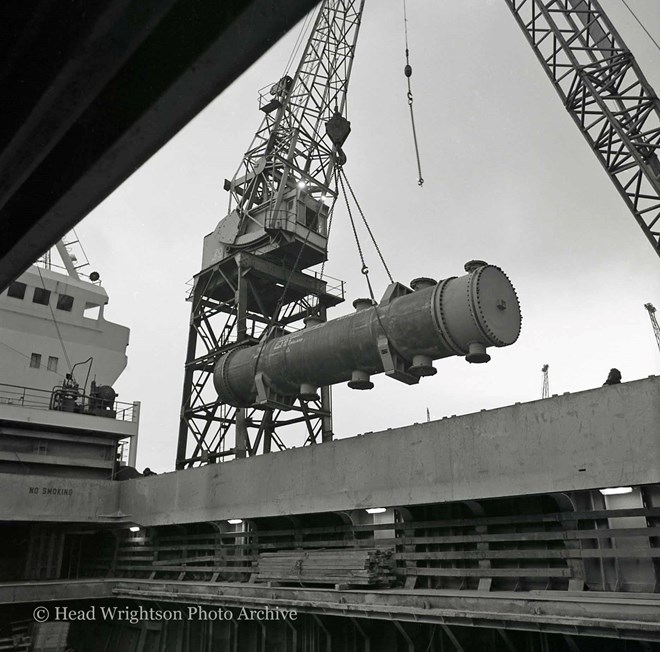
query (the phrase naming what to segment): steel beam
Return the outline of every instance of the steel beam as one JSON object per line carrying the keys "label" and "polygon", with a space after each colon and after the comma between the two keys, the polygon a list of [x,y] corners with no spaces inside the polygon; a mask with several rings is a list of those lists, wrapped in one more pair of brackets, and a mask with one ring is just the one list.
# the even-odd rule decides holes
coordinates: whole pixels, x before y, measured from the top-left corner
{"label": "steel beam", "polygon": [[[415,648],[413,640],[410,637],[401,623],[397,621],[393,621],[393,624],[404,640],[405,645],[406,644],[408,652],[415,652]],[[460,652],[464,652],[461,649]]]}
{"label": "steel beam", "polygon": [[446,636],[447,636],[453,645],[456,652],[464,652],[464,649],[449,626],[445,624],[442,624],[441,627]]}
{"label": "steel beam", "polygon": [[74,2],[61,9],[58,3],[42,2],[29,11],[19,3],[5,3],[0,9],[3,68],[0,78],[0,95],[6,98],[0,130],[0,159],[4,173],[0,188],[0,290],[21,273],[161,147],[285,33],[316,4],[317,0],[224,0],[220,3],[207,0],[145,0],[137,3],[113,0],[79,10]]}
{"label": "steel beam", "polygon": [[[309,614],[350,618],[365,641],[365,652],[369,651],[369,638],[357,619],[393,621],[400,632],[403,623],[426,623],[442,627],[458,651],[462,646],[449,627],[462,626],[535,632],[564,635],[578,646],[575,639],[584,636],[655,642],[660,642],[660,598],[652,595],[590,592],[576,595],[554,592],[484,594],[478,591],[407,591],[399,589],[384,591],[364,591],[257,586],[252,584],[183,582],[169,581],[108,579],[104,580],[89,580],[13,583],[0,585],[0,604],[36,603],[47,605],[68,600],[98,600],[109,599],[157,601],[167,603],[218,606],[229,608],[261,608],[265,605]],[[294,629],[287,628],[291,637],[298,636]],[[425,606],[420,606],[420,594],[424,595]],[[410,636],[404,634],[409,647]]]}
{"label": "steel beam", "polygon": [[[335,441],[319,446],[307,446],[269,456],[260,456],[122,483],[121,509],[142,525],[156,525],[340,511],[378,506],[399,506],[596,489],[603,487],[660,483],[660,449],[655,416],[660,409],[660,378],[651,378],[573,394]],[[0,508],[4,503],[4,495],[0,491]]]}
{"label": "steel beam", "polygon": [[[301,613],[390,621],[400,623],[425,623],[443,626],[462,626],[540,632],[573,636],[589,636],[660,642],[660,597],[649,594],[619,594],[597,592],[570,594],[555,592],[506,592],[488,593],[464,590],[450,591],[408,591],[397,589],[384,591],[315,589],[296,587],[261,587],[257,585],[218,583],[211,585],[205,583],[134,580],[115,580],[114,594],[117,598],[198,604],[219,605],[230,608],[258,608],[267,605],[271,608],[294,609]],[[460,642],[449,637],[455,646],[460,646]],[[425,604],[420,606],[421,594]]]}

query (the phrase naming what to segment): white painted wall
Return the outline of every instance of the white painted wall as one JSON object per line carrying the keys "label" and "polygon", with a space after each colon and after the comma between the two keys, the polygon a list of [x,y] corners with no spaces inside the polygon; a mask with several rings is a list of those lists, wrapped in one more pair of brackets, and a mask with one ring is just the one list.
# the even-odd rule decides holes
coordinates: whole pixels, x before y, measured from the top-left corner
{"label": "white painted wall", "polygon": [[[96,379],[97,384],[113,385],[127,365],[126,349],[129,341],[129,328],[107,321],[103,317],[103,308],[108,301],[108,295],[102,287],[45,269],[36,270],[33,266],[17,280],[27,285],[24,299],[8,297],[6,291],[0,294],[0,383],[49,390],[61,383],[65,374],[70,371],[67,360],[73,365],[93,357],[93,364],[88,380]],[[51,291],[50,306],[33,303],[34,287],[44,287]],[[74,300],[71,312],[57,309],[57,297],[63,294],[72,296]],[[75,370],[76,378],[82,386],[87,374],[87,365],[82,365]],[[41,367],[33,369],[30,365],[33,352],[41,355]],[[92,319],[85,315],[85,308],[97,307],[98,316]],[[49,357],[57,358],[57,371],[48,370]]]}

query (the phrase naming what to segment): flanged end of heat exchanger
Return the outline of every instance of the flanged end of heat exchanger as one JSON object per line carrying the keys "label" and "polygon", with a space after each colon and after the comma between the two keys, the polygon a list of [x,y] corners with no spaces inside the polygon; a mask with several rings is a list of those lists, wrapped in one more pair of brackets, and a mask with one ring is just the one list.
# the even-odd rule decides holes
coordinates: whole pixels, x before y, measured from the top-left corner
{"label": "flanged end of heat exchanger", "polygon": [[520,306],[516,292],[508,277],[499,267],[489,265],[480,268],[474,272],[473,281],[472,305],[477,317],[479,324],[494,346],[507,346],[513,344],[519,337],[521,325],[521,317]]}
{"label": "flanged end of heat exchanger", "polygon": [[504,347],[514,343],[520,337],[521,317],[519,301],[513,285],[501,269],[495,266],[486,264],[481,261],[471,261],[465,266],[470,268],[470,279],[468,285],[468,301],[472,317],[481,335],[468,342],[467,361],[473,363],[487,362],[490,358],[486,351],[486,346]]}

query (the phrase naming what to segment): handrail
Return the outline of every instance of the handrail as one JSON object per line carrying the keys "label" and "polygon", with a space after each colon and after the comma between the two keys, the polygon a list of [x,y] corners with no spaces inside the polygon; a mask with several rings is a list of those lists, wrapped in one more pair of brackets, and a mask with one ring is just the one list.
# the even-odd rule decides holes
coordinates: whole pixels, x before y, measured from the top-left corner
{"label": "handrail", "polygon": [[[23,386],[0,383],[0,405],[13,405],[25,408],[41,410],[50,410],[52,395],[57,389],[67,391],[59,385],[52,390],[46,390]],[[126,402],[114,401],[112,408],[116,411],[115,420],[122,421],[134,421],[135,404]],[[94,401],[94,397],[79,392],[75,394],[75,409],[71,409],[71,413],[84,414],[91,416],[98,416],[86,410]],[[107,414],[103,418],[109,418]]]}

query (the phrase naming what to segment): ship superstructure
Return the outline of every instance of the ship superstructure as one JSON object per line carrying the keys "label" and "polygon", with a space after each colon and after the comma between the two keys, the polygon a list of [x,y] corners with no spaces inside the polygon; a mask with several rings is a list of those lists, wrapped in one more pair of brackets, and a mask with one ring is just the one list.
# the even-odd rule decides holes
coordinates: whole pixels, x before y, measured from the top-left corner
{"label": "ship superstructure", "polygon": [[119,460],[134,466],[139,415],[139,403],[119,403],[113,386],[126,366],[129,328],[104,319],[104,309],[109,300],[107,292],[100,284],[98,272],[84,276],[75,265],[76,257],[61,243],[57,248],[63,263],[61,267],[54,265],[50,253],[33,265],[0,294],[0,435],[0,471],[111,478],[117,473]]}

